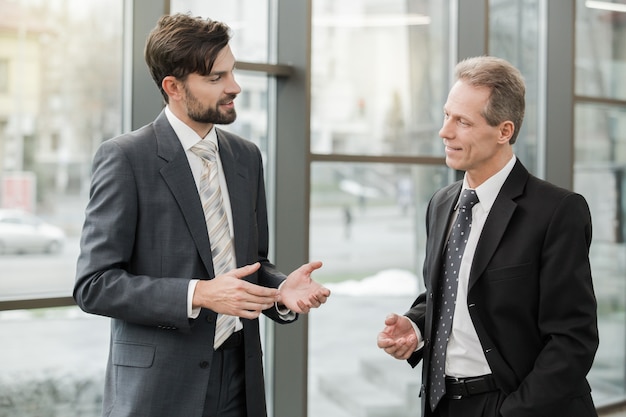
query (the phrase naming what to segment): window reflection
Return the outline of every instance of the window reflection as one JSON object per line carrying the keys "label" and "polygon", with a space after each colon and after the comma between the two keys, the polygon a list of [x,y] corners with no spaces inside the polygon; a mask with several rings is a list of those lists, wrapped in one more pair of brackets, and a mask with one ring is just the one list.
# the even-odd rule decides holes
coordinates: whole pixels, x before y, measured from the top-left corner
{"label": "window reflection", "polygon": [[441,122],[442,109],[447,87],[447,5],[443,2],[424,0],[355,0],[349,1],[317,0],[313,3],[311,111],[311,152],[323,154],[401,155],[441,156],[443,152],[437,135]]}
{"label": "window reflection", "polygon": [[[576,94],[583,96],[609,98],[626,100],[626,79],[624,75],[626,71],[626,12],[623,7],[623,2],[587,2],[583,0],[577,0],[576,43]],[[594,5],[613,6],[613,10],[607,10],[606,8],[588,7],[587,4]]]}
{"label": "window reflection", "polygon": [[[64,244],[54,255],[22,254],[23,250],[0,256],[1,276],[11,278],[0,280],[0,299],[63,295],[71,294],[78,244],[78,239],[90,176],[92,154],[101,141],[120,133],[121,124],[122,30],[122,1],[94,0],[87,2],[80,0],[49,1],[35,0],[0,0],[0,128],[0,208],[22,209],[61,229],[66,236]],[[0,229],[0,243],[4,237]]]}
{"label": "window reflection", "polygon": [[[445,165],[437,166],[372,163],[314,162],[311,166],[310,226],[310,259],[324,259],[324,266],[315,276],[333,291],[333,301],[309,317],[309,417],[333,416],[340,417],[378,413],[401,416],[418,414],[420,371],[388,357],[376,347],[376,338],[388,313],[406,311],[422,286],[421,269],[425,234],[423,228],[426,205],[434,191],[449,181],[449,172]],[[350,1],[314,0],[312,7],[311,152],[315,154],[390,156],[443,156],[443,149],[438,135],[448,83],[448,3],[429,0],[354,0]],[[339,345],[349,356],[337,354]]]}
{"label": "window reflection", "polygon": [[545,41],[540,38],[540,25],[541,21],[539,0],[489,0],[489,54],[508,60],[520,70],[524,76],[526,87],[526,112],[519,138],[514,147],[516,155],[522,160],[527,168],[536,175],[541,176],[539,160],[545,138],[540,136],[540,125],[545,123],[539,99],[542,95],[540,88],[542,74],[539,70],[540,65],[541,43]]}
{"label": "window reflection", "polygon": [[[122,61],[122,0],[0,0],[0,170],[0,301],[71,295],[78,248],[78,240],[90,177],[92,154],[101,141],[119,134],[121,129]],[[4,335],[0,352],[0,415],[35,417],[46,415],[93,417],[101,415],[101,401],[108,334],[108,319],[84,314],[74,307],[0,312],[0,332]]]}
{"label": "window reflection", "polygon": [[212,0],[170,0],[170,12],[189,13],[224,22],[232,29],[233,37],[229,44],[237,60],[261,63],[269,63],[269,9],[268,0],[246,0],[234,1]]}
{"label": "window reflection", "polygon": [[0,333],[8,336],[3,338],[0,359],[0,416],[36,417],[47,416],[82,417],[99,417],[102,412],[102,392],[104,381],[104,367],[107,355],[109,320],[105,318],[86,314],[74,306],[54,309],[32,310],[20,310],[0,312]]}
{"label": "window reflection", "polygon": [[624,375],[626,351],[625,340],[626,321],[624,320],[626,285],[624,278],[626,274],[626,107],[618,107],[579,103],[576,107],[576,148],[575,189],[586,197],[589,203],[593,219],[594,233],[590,256],[594,275],[594,284],[598,302],[600,338],[601,342],[590,376],[595,396],[600,404],[620,398],[626,393]]}
{"label": "window reflection", "polygon": [[[445,166],[431,166],[365,163],[313,163],[311,179],[310,238],[310,258],[324,260],[324,267],[316,272],[316,277],[333,291],[332,301],[309,318],[309,416],[314,417],[356,415],[355,408],[363,415],[375,409],[383,410],[390,415],[412,415],[419,410],[417,395],[421,381],[421,371],[410,368],[406,363],[390,358],[376,347],[376,336],[383,326],[385,316],[391,312],[404,313],[423,288],[421,276],[425,239],[424,222],[426,206],[432,194],[447,182],[449,172]],[[342,352],[352,352],[347,356],[337,352],[340,345]]]}
{"label": "window reflection", "polygon": [[626,192],[626,100],[626,90],[624,45],[626,45],[626,13],[589,7],[598,4],[620,6],[616,3],[604,2],[588,2],[578,0],[576,14],[576,64],[575,147],[574,188],[588,199],[594,223],[594,231],[590,257],[594,275],[594,284],[598,302],[600,345],[589,377],[597,406],[623,399],[626,394],[625,370],[626,366],[626,323],[624,314],[626,310]]}

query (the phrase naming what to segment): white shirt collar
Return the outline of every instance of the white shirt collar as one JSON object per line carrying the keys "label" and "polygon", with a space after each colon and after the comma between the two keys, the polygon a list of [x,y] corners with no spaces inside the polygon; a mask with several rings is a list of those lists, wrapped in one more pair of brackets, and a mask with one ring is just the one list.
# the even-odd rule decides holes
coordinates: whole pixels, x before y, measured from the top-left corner
{"label": "white shirt collar", "polygon": [[187,151],[195,144],[202,140],[208,140],[214,142],[219,147],[214,124],[213,126],[204,139],[199,136],[196,132],[177,117],[173,113],[169,108],[169,106],[165,106],[165,114],[169,122],[172,127],[185,151]]}
{"label": "white shirt collar", "polygon": [[[485,212],[488,212],[494,203],[503,185],[514,166],[516,161],[516,157],[514,154],[509,162],[499,171],[475,189],[482,207]],[[463,185],[463,189],[470,188],[466,176],[464,176]]]}

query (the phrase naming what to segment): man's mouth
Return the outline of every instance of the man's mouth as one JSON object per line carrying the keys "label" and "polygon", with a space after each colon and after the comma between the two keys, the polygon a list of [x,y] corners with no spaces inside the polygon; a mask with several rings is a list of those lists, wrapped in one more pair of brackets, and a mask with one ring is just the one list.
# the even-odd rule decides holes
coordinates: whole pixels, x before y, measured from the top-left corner
{"label": "man's mouth", "polygon": [[234,105],[234,99],[237,97],[233,95],[234,96],[229,96],[229,97],[219,102],[219,105],[227,106],[231,106]]}

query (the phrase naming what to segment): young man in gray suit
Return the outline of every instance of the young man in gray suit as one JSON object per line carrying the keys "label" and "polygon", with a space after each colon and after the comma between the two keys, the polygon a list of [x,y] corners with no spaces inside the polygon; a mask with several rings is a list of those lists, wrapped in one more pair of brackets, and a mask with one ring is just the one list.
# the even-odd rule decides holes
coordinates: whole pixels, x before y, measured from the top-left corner
{"label": "young man in gray suit", "polygon": [[[113,417],[266,417],[262,355],[258,317],[262,313],[278,323],[294,322],[298,313],[306,313],[324,303],[331,292],[311,279],[312,272],[322,266],[320,262],[307,263],[285,277],[268,259],[268,231],[262,159],[257,146],[214,125],[232,123],[236,117],[234,100],[241,90],[234,78],[235,59],[229,46],[230,30],[224,23],[179,14],[162,17],[148,38],[144,57],[167,106],[151,124],[103,143],[95,154],[91,189],[81,243],[73,298],[85,312],[112,317],[110,351],[106,374],[103,415]],[[217,158],[205,159],[195,146],[209,145],[217,149]],[[217,235],[212,221],[212,213],[220,212],[224,233]]]}
{"label": "young man in gray suit", "polygon": [[[512,147],[520,131],[525,109],[525,86],[520,72],[506,61],[492,57],[475,57],[460,62],[456,69],[456,82],[451,89],[444,107],[444,122],[439,134],[443,140],[447,166],[465,172],[464,179],[438,191],[429,202],[426,219],[427,241],[423,271],[426,290],[405,315],[390,314],[378,339],[378,346],[397,359],[407,359],[413,367],[423,359],[421,396],[423,416],[460,417],[591,417],[596,415],[586,376],[591,367],[598,344],[597,314],[589,258],[592,227],[588,205],[581,195],[555,186],[530,175],[514,154]],[[452,222],[459,210],[470,221],[469,233],[457,242],[466,241],[465,247],[444,262],[446,250],[457,245],[453,242],[446,244]],[[478,198],[464,208],[460,196],[475,194]],[[445,271],[455,274],[444,288],[440,287]],[[454,297],[438,301],[441,293]]]}

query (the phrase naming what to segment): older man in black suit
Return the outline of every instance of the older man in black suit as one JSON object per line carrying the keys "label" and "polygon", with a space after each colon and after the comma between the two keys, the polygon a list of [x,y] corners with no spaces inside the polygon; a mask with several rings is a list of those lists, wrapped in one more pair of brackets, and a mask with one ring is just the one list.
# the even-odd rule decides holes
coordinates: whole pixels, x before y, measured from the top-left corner
{"label": "older man in black suit", "polygon": [[[404,316],[390,314],[378,339],[378,346],[395,358],[406,359],[414,366],[423,359],[422,416],[467,417],[585,417],[597,416],[586,377],[592,364],[598,344],[596,307],[588,253],[591,240],[591,219],[586,200],[580,195],[550,184],[530,175],[512,151],[523,120],[525,86],[520,72],[504,60],[492,57],[475,57],[460,62],[456,69],[456,79],[444,108],[444,122],[441,131],[448,166],[465,172],[464,179],[440,190],[432,197],[427,210],[427,245],[423,271],[426,290]],[[462,239],[466,244],[464,250],[447,241],[457,210],[471,225]],[[450,257],[444,267],[444,252],[452,247],[461,254]],[[455,275],[443,289],[440,285],[445,271]],[[466,194],[478,197],[465,207],[459,196]],[[445,323],[451,315],[453,323]]]}

